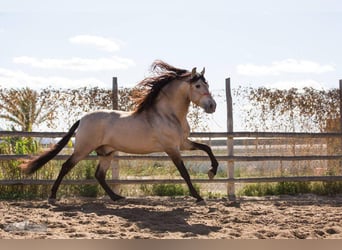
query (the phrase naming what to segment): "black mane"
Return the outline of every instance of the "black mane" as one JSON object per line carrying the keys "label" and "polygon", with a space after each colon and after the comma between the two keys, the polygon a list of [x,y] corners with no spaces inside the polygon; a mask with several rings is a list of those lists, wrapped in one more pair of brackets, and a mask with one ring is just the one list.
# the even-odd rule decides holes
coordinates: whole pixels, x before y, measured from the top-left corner
{"label": "black mane", "polygon": [[176,68],[160,60],[156,60],[151,66],[151,71],[153,75],[143,80],[137,85],[143,87],[139,91],[135,91],[134,95],[134,99],[137,105],[136,109],[135,109],[134,113],[140,113],[145,110],[149,109],[150,107],[154,105],[156,99],[161,90],[169,83],[174,80],[189,76],[192,74],[188,71],[183,69]]}

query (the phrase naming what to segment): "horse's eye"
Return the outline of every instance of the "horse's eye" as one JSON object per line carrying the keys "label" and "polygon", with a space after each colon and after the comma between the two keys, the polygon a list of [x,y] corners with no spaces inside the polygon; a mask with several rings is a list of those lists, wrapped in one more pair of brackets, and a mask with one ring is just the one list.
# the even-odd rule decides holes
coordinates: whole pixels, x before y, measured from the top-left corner
{"label": "horse's eye", "polygon": [[197,88],[199,88],[202,87],[198,84],[194,86]]}

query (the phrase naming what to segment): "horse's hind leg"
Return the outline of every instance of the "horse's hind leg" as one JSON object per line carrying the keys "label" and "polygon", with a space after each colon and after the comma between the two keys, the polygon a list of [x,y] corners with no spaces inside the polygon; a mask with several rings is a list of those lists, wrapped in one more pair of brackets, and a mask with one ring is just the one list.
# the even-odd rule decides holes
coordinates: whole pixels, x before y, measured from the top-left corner
{"label": "horse's hind leg", "polygon": [[105,156],[101,156],[98,158],[100,158],[98,166],[96,170],[95,176],[101,186],[113,201],[115,201],[125,198],[119,195],[118,195],[112,191],[112,190],[106,182],[105,177],[106,179],[106,173],[108,169],[110,166],[113,156],[112,152],[110,155]]}
{"label": "horse's hind leg", "polygon": [[61,183],[65,175],[82,159],[76,159],[75,155],[73,153],[62,166],[62,168],[56,180],[53,185],[49,199],[49,201],[53,202],[56,198],[56,194]]}

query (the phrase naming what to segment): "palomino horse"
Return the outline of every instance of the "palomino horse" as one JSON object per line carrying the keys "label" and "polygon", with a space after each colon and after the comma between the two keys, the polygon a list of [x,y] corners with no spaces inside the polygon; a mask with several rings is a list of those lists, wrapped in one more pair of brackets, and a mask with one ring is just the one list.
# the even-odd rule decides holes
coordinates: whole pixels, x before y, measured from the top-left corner
{"label": "palomino horse", "polygon": [[145,154],[155,152],[166,152],[178,169],[187,184],[191,194],[198,202],[203,200],[193,186],[188,173],[181,158],[180,150],[204,150],[210,158],[212,167],[208,173],[209,178],[213,178],[217,171],[218,163],[209,146],[188,140],[190,128],[186,118],[190,103],[191,102],[203,108],[206,113],[215,113],[216,104],[208,89],[208,84],[204,76],[204,70],[200,73],[196,73],[196,67],[191,72],[176,68],[161,61],[155,61],[152,66],[153,75],[138,83],[142,86],[140,95],[137,99],[137,108],[134,112],[112,111],[98,111],[87,114],[75,123],[68,132],[54,147],[37,158],[23,163],[21,167],[25,173],[32,174],[59,153],[76,131],[74,151],[64,164],[51,190],[50,200],[55,200],[57,191],[64,176],[80,161],[93,151],[96,151],[99,157],[99,163],[95,175],[96,179],[112,200],[118,200],[124,197],[114,193],[105,181],[106,172],[116,151],[139,154]]}

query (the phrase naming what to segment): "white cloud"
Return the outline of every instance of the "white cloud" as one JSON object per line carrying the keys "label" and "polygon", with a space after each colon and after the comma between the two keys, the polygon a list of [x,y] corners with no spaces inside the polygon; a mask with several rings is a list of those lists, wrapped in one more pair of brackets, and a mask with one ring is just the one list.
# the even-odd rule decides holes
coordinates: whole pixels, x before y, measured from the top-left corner
{"label": "white cloud", "polygon": [[242,75],[255,76],[279,75],[283,73],[306,73],[319,74],[328,72],[335,71],[335,66],[331,64],[322,65],[316,62],[307,60],[285,59],[286,60],[272,62],[270,65],[243,64],[238,65],[236,69],[238,74]]}
{"label": "white cloud", "polygon": [[49,77],[35,76],[31,75],[19,70],[13,70],[2,68],[0,68],[0,82],[2,85],[2,87],[11,88],[11,87],[15,88],[28,87],[35,89],[44,88],[49,86],[57,88],[75,88],[87,86],[89,87],[93,86],[94,87],[107,87],[109,85],[99,80],[94,78],[72,79],[63,77],[59,77],[53,76]]}
{"label": "white cloud", "polygon": [[122,42],[115,40],[103,37],[90,35],[80,35],[69,38],[69,41],[74,44],[87,45],[95,46],[99,49],[110,52],[114,52],[120,50],[120,46]]}
{"label": "white cloud", "polygon": [[[130,67],[135,65],[134,60],[113,55],[108,57],[92,58],[83,58],[79,57],[65,58],[40,58],[25,56],[15,57],[12,59],[13,63],[20,64],[28,65],[35,68],[48,69],[58,69],[80,71],[109,71],[126,69]],[[82,44],[95,46],[96,48],[104,50],[109,52],[113,52],[119,50],[122,42],[98,36],[84,35],[80,35],[69,38],[69,42],[76,44]]]}
{"label": "white cloud", "polygon": [[122,69],[126,69],[131,66],[135,65],[134,61],[130,59],[114,56],[107,58],[100,58],[92,59],[75,57],[68,59],[49,59],[51,58],[41,59],[33,57],[22,56],[13,58],[13,62],[18,64],[22,64],[29,65],[35,68],[50,69],[63,69],[67,70],[88,71],[106,71]]}

